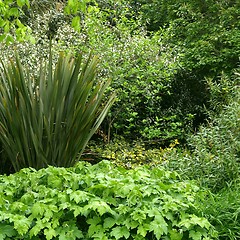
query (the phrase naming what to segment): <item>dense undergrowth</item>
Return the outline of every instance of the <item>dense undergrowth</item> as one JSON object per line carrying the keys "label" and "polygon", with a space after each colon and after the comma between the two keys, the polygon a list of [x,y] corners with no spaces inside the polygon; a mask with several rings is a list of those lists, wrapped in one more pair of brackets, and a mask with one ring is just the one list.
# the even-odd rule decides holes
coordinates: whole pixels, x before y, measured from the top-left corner
{"label": "dense undergrowth", "polygon": [[[1,52],[0,121],[0,189],[0,239],[121,239],[201,240],[206,239],[235,240],[240,239],[239,199],[240,147],[240,114],[239,63],[240,49],[239,14],[240,6],[238,1],[144,0],[135,1],[89,0],[78,1],[26,0],[17,1],[9,0],[0,2],[0,48]],[[108,94],[103,98],[103,89],[105,93],[117,92],[117,99],[99,128],[99,124],[105,116],[104,105],[96,99],[107,99]],[[99,65],[92,64],[88,57],[90,51],[100,59]],[[59,52],[69,57],[59,63],[51,75],[53,65],[58,61]],[[93,140],[81,157],[82,152],[91,135],[98,129]],[[51,42],[51,59],[45,70],[40,63],[49,59],[49,47]],[[17,50],[21,64],[13,61]],[[105,108],[107,110],[114,101],[111,97]],[[71,66],[76,61],[76,72]],[[96,85],[90,80],[96,76]],[[108,82],[111,78],[111,85],[105,90]],[[80,162],[73,166],[80,159],[91,163]]]}
{"label": "dense undergrowth", "polygon": [[240,125],[240,102],[239,87],[236,87],[232,93],[230,103],[223,108],[220,114],[212,114],[211,120],[205,125],[194,135],[189,135],[187,148],[180,147],[177,141],[166,148],[148,148],[144,142],[136,142],[131,144],[122,140],[116,140],[109,144],[101,147],[92,146],[92,150],[98,153],[98,157],[107,159],[127,168],[134,168],[138,165],[147,165],[154,166],[159,165],[163,166],[166,170],[177,171],[182,179],[191,179],[197,180],[198,185],[205,190],[200,197],[198,203],[198,209],[216,228],[219,234],[219,240],[228,239],[235,240],[239,239],[239,206],[240,202],[238,197],[240,189],[239,184],[240,160],[239,161],[240,145],[239,133]]}
{"label": "dense undergrowth", "polygon": [[181,181],[176,173],[167,171],[161,168],[155,168],[139,167],[133,170],[128,170],[116,166],[107,160],[93,166],[82,162],[69,169],[51,167],[37,171],[33,169],[24,169],[17,173],[9,176],[1,176],[0,215],[0,235],[1,239],[68,239],[151,239],[213,239],[216,233],[208,221],[199,215],[195,205],[195,195],[199,193],[199,188],[191,181]]}
{"label": "dense undergrowth", "polygon": [[162,165],[171,170],[176,170],[184,178],[193,179],[198,180],[202,187],[207,187],[216,193],[229,183],[238,179],[240,168],[240,137],[239,133],[240,125],[240,99],[239,88],[237,85],[231,94],[232,96],[229,104],[224,107],[220,114],[212,113],[209,122],[202,126],[197,133],[189,135],[185,147],[179,144],[177,139],[167,147],[152,148],[148,142],[141,141],[129,142],[123,139],[115,139],[109,144],[96,145],[92,144],[90,151],[97,153],[96,156],[92,156],[96,160],[107,159],[127,168],[132,168],[138,165],[146,164],[151,166]]}
{"label": "dense undergrowth", "polygon": [[[59,51],[76,53],[81,52],[87,55],[91,49],[100,58],[99,75],[101,79],[113,79],[110,91],[115,90],[118,94],[117,100],[111,109],[101,128],[105,136],[110,139],[116,134],[131,139],[143,138],[166,146],[177,138],[180,142],[185,142],[187,134],[197,129],[209,116],[206,110],[221,109],[222,105],[227,103],[227,94],[234,84],[233,73],[239,63],[239,23],[238,19],[239,3],[235,2],[217,1],[219,2],[210,1],[206,3],[198,0],[196,4],[191,1],[164,1],[152,2],[148,0],[134,1],[104,1],[98,0],[89,2],[85,0],[79,3],[83,7],[74,6],[74,1],[70,1],[68,8],[64,10],[64,2],[60,1],[55,2],[50,0],[44,1],[39,0],[33,2],[31,8],[23,11],[22,21],[30,27],[35,43],[24,42],[20,43],[15,42],[8,46],[4,45],[0,47],[5,53],[3,58],[13,56],[14,50],[17,47],[21,59],[24,65],[37,72],[38,64],[42,58],[46,59],[48,55],[49,38],[52,37],[52,50],[56,59]],[[165,12],[169,13],[159,17],[158,13]]]}

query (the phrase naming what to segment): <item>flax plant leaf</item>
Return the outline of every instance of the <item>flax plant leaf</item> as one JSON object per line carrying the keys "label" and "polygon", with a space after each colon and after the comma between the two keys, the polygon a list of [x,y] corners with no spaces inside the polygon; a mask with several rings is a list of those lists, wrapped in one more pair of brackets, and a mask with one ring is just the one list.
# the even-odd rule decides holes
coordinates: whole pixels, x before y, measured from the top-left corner
{"label": "flax plant leaf", "polygon": [[102,82],[96,79],[96,71],[99,58],[90,56],[84,62],[82,55],[75,57],[68,55],[60,54],[55,67],[53,65],[52,56],[50,52],[49,60],[45,65],[41,64],[38,74],[31,74],[31,71],[23,67],[18,57],[9,63],[1,63],[0,88],[0,140],[8,157],[16,171],[26,167],[32,167],[38,169],[51,165],[56,166],[70,167],[80,160],[81,155],[88,142],[100,125],[114,101],[116,95],[105,97],[104,93],[110,82]]}

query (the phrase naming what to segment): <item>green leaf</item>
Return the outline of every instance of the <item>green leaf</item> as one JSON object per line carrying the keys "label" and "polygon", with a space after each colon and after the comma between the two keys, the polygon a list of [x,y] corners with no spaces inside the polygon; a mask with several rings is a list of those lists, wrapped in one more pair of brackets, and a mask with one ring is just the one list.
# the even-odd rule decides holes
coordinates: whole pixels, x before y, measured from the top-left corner
{"label": "green leaf", "polygon": [[17,215],[12,218],[12,219],[14,223],[14,227],[20,235],[23,235],[27,233],[29,229],[31,224],[31,220],[30,220],[24,216]]}
{"label": "green leaf", "polygon": [[72,20],[72,24],[71,25],[75,30],[79,31],[81,27],[80,22],[80,17],[79,16],[75,16]]}
{"label": "green leaf", "polygon": [[131,214],[132,219],[137,221],[141,224],[143,223],[146,218],[146,216],[145,211],[144,211],[137,209],[132,213]]}
{"label": "green leaf", "polygon": [[170,235],[170,239],[173,240],[182,240],[183,235],[184,234],[174,229],[170,229],[169,231]]}
{"label": "green leaf", "polygon": [[105,217],[103,226],[105,229],[110,228],[111,228],[115,225],[116,221],[114,218],[110,217],[107,218],[106,219]]}
{"label": "green leaf", "polygon": [[19,13],[18,8],[10,8],[8,13],[10,13],[8,14],[15,17],[19,16]]}
{"label": "green leaf", "polygon": [[20,20],[18,19],[17,18],[16,23],[19,28],[24,28],[24,26]]}
{"label": "green leaf", "polygon": [[56,206],[52,204],[51,205],[49,204],[46,209],[45,212],[44,217],[46,220],[50,220],[54,215],[56,213],[59,211],[57,206]]}
{"label": "green leaf", "polygon": [[155,217],[155,218],[150,224],[149,230],[154,232],[155,235],[157,239],[160,239],[163,234],[167,234],[168,232],[168,226],[166,222],[160,213],[158,213]]}
{"label": "green leaf", "polygon": [[93,239],[100,240],[108,240],[109,238],[108,237],[105,233],[101,231],[102,232],[98,232],[93,235],[92,236]]}
{"label": "green leaf", "polygon": [[107,203],[99,199],[100,200],[95,199],[97,200],[93,200],[86,205],[85,207],[84,205],[84,210],[86,210],[90,209],[98,212],[100,215],[101,216],[106,213],[111,213],[113,212],[110,207]]}
{"label": "green leaf", "polygon": [[45,208],[43,203],[37,202],[32,206],[31,212],[33,217],[37,217],[36,218],[40,216],[40,217],[43,216],[44,212],[45,212]]}
{"label": "green leaf", "polygon": [[56,232],[53,228],[49,228],[44,230],[44,235],[45,235],[47,240],[49,240],[53,238],[54,237],[56,237],[57,233]]}
{"label": "green leaf", "polygon": [[6,34],[1,34],[0,37],[0,42],[1,42],[6,38]]}
{"label": "green leaf", "polygon": [[203,228],[209,229],[211,225],[208,220],[202,217],[196,217],[198,216],[191,214],[193,215],[189,215],[185,214],[187,215],[184,214],[182,219],[179,223],[179,226],[184,226],[188,229],[191,229],[192,226],[197,225],[198,225]]}
{"label": "green leaf", "polygon": [[37,220],[35,226],[32,227],[29,232],[29,236],[32,238],[33,236],[37,236],[40,231],[45,228],[46,224],[41,220]]}
{"label": "green leaf", "polygon": [[194,240],[201,240],[202,238],[202,234],[199,232],[197,232],[193,230],[192,229],[189,233],[189,237],[193,239]]}
{"label": "green leaf", "polygon": [[75,206],[71,205],[71,209],[75,210],[74,211],[73,214],[74,212],[74,217],[76,217],[80,215],[82,215],[83,209],[84,208],[77,205]]}
{"label": "green leaf", "polygon": [[101,218],[96,216],[94,216],[94,217],[87,220],[87,223],[93,226],[94,226],[98,225],[101,221]]}
{"label": "green leaf", "polygon": [[75,191],[70,194],[70,200],[74,200],[76,203],[88,201],[89,199],[89,194],[86,192],[79,190]]}
{"label": "green leaf", "polygon": [[117,239],[121,239],[119,238],[126,237],[124,238],[128,239],[130,235],[130,233],[127,227],[124,226],[120,227],[121,226],[113,228],[110,234],[112,236],[116,238]]}
{"label": "green leaf", "polygon": [[19,7],[23,7],[28,1],[24,0],[17,0],[17,4]]}
{"label": "green leaf", "polygon": [[191,215],[191,221],[194,225],[198,225],[203,228],[209,229],[211,225],[207,219],[202,217],[198,217],[195,215]]}
{"label": "green leaf", "polygon": [[92,219],[88,219],[87,221],[88,225],[89,223],[90,225],[88,229],[88,232],[89,236],[93,237],[94,234],[99,233],[97,234],[102,234],[104,233],[104,229],[102,225],[100,224],[101,222],[101,218],[96,216],[95,215]]}
{"label": "green leaf", "polygon": [[10,43],[14,42],[14,39],[12,35],[8,34],[7,33],[5,40],[7,45]]}
{"label": "green leaf", "polygon": [[14,211],[18,211],[25,212],[28,208],[28,206],[21,202],[16,201],[16,202],[13,203],[11,207],[11,210]]}
{"label": "green leaf", "polygon": [[15,236],[16,232],[13,227],[14,226],[8,225],[0,224],[0,239],[5,239],[6,235],[7,237],[11,237]]}
{"label": "green leaf", "polygon": [[138,227],[137,234],[141,235],[141,236],[145,237],[149,229],[149,224],[142,224],[144,225],[139,225]]}
{"label": "green leaf", "polygon": [[84,238],[82,231],[78,229],[75,222],[71,220],[70,221],[64,222],[62,226],[57,228],[56,231],[56,233],[59,235],[59,239],[63,240],[66,239],[73,240],[77,239],[81,239]]}
{"label": "green leaf", "polygon": [[48,185],[54,188],[61,188],[62,186],[62,181],[59,177],[52,174],[48,176]]}

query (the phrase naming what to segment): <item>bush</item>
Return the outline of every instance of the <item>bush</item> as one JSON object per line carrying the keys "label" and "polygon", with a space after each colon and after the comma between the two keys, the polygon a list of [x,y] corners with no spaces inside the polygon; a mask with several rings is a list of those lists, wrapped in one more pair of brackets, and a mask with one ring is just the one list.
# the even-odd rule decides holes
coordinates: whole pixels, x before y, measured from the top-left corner
{"label": "bush", "polygon": [[51,55],[46,67],[41,67],[37,77],[34,78],[30,72],[24,69],[17,57],[15,64],[13,61],[8,65],[3,63],[1,67],[2,73],[0,77],[1,86],[0,91],[0,138],[4,149],[16,172],[25,167],[32,167],[39,169],[48,165],[69,167],[74,165],[78,161],[88,142],[103,120],[114,100],[114,94],[104,104],[103,99],[103,95],[110,82],[105,82],[97,81],[95,77],[96,73],[96,66],[98,61],[96,57],[90,58],[84,63],[80,54],[75,60],[71,55],[65,56],[61,54],[54,70],[52,68],[52,62]]}
{"label": "bush", "polygon": [[160,168],[152,168],[142,167],[131,170],[126,170],[115,166],[106,160],[93,166],[80,161],[75,167],[67,169],[51,167],[37,171],[33,169],[24,169],[13,175],[0,177],[0,235],[1,239],[64,239],[174,239],[213,239],[216,233],[206,219],[195,214],[195,197],[199,189],[193,182],[180,180],[177,174]]}
{"label": "bush", "polygon": [[159,1],[140,0],[136,4],[136,1],[131,1],[132,5],[141,16],[142,24],[147,24],[148,31],[153,32],[159,32],[161,40],[160,44],[165,47],[161,49],[161,53],[171,51],[175,49],[175,55],[178,56],[178,66],[175,74],[175,80],[171,85],[171,97],[166,96],[164,99],[174,110],[178,110],[177,116],[183,119],[189,113],[194,114],[193,128],[197,128],[209,117],[204,108],[215,110],[221,104],[227,104],[225,97],[226,93],[225,84],[218,88],[219,96],[218,101],[213,104],[212,99],[217,97],[211,94],[217,93],[211,90],[212,84],[217,85],[221,84],[221,78],[222,72],[228,76],[228,84],[233,80],[229,77],[239,65],[240,46],[239,29],[240,25],[238,20],[239,12],[239,2],[235,1],[226,1],[222,0],[217,2],[212,0],[206,1],[159,0]]}
{"label": "bush", "polygon": [[169,158],[168,167],[179,171],[182,175],[192,179],[197,179],[205,186],[209,187],[214,191],[218,191],[226,186],[226,184],[238,178],[240,171],[240,137],[239,133],[240,125],[240,102],[239,87],[235,87],[235,95],[229,105],[225,107],[223,111],[218,116],[214,115],[210,122],[206,125],[201,127],[198,133],[189,137],[188,141],[188,145],[191,150],[186,153],[181,153],[181,155],[174,154]]}

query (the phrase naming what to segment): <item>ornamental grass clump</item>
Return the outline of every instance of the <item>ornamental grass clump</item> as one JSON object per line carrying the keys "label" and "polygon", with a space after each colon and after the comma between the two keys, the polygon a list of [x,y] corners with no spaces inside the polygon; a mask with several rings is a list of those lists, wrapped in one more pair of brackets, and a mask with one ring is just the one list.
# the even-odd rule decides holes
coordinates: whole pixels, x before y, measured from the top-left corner
{"label": "ornamental grass clump", "polygon": [[50,165],[67,167],[72,166],[79,160],[81,155],[89,140],[103,120],[114,101],[114,93],[104,103],[104,91],[109,85],[109,81],[102,82],[95,79],[97,65],[98,61],[97,57],[89,57],[85,62],[80,54],[76,59],[69,55],[60,54],[54,70],[52,66],[52,58],[50,53],[49,61],[45,66],[41,66],[37,77],[28,70],[24,69],[17,56],[15,62],[11,60],[9,64],[1,63],[0,88],[0,138],[4,149],[15,171],[28,167],[39,169]]}

